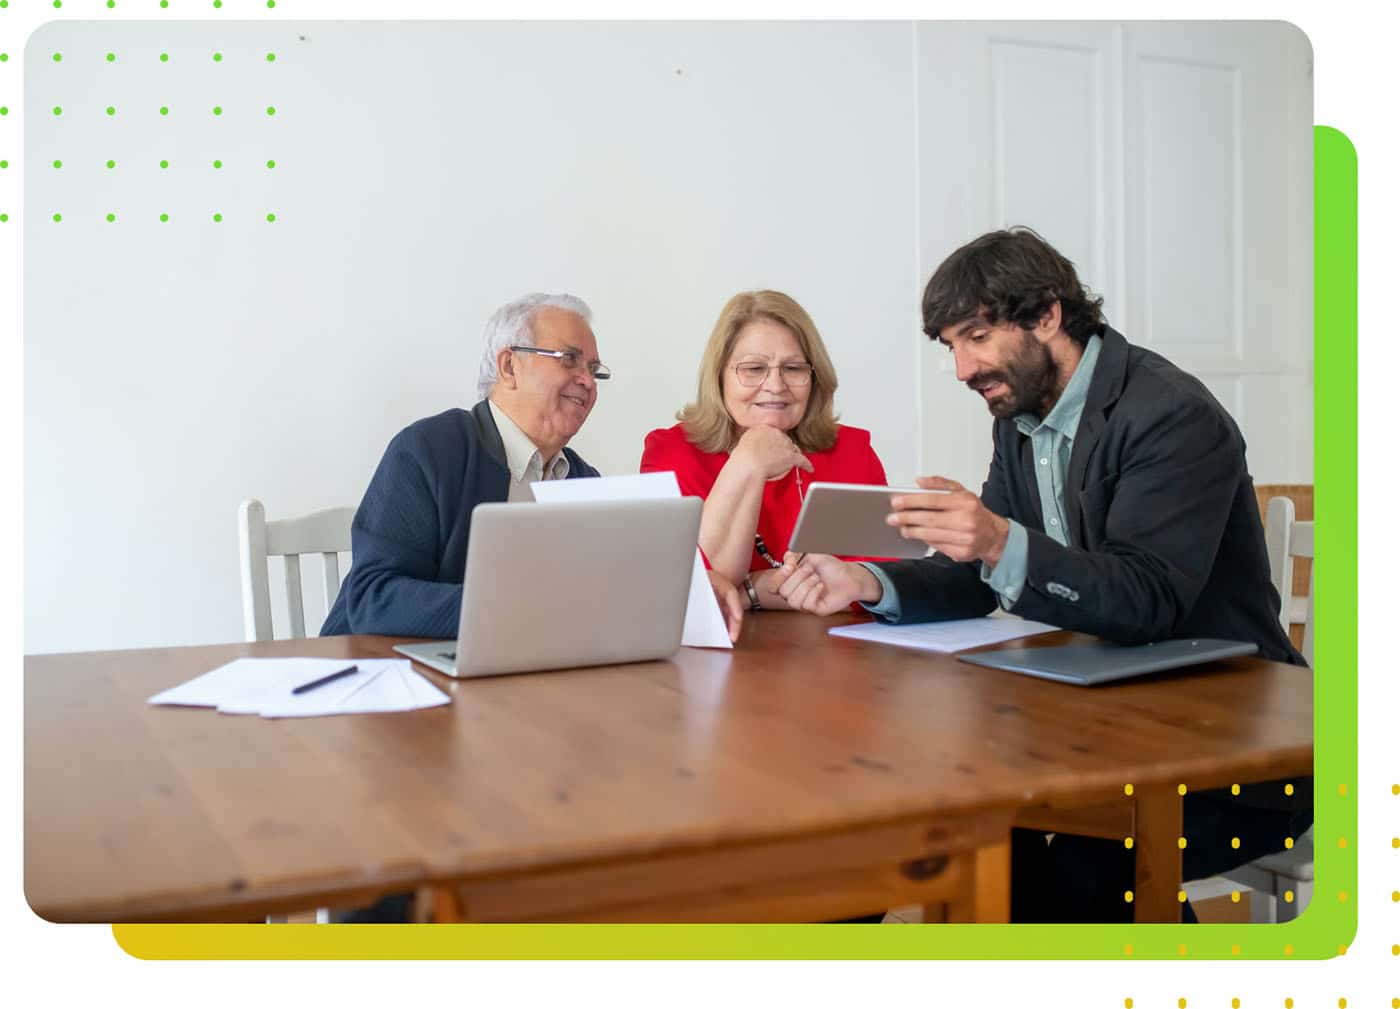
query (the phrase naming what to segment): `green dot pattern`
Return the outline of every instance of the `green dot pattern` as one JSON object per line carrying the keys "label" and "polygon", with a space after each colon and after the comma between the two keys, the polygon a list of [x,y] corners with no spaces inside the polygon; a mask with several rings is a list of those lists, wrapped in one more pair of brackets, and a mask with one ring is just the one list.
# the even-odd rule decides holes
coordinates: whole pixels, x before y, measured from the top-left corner
{"label": "green dot pattern", "polygon": [[9,165],[8,160],[0,159],[0,170],[7,169]]}
{"label": "green dot pattern", "polygon": [[106,6],[110,9],[114,8],[116,5],[115,0],[107,0]]}
{"label": "green dot pattern", "polygon": [[213,0],[213,7],[217,9],[222,7],[222,0]]}
{"label": "green dot pattern", "polygon": [[169,111],[167,106],[162,106],[159,110],[160,115],[164,116],[168,114]]}
{"label": "green dot pattern", "polygon": [[160,62],[168,62],[169,57],[167,53],[162,52],[159,57]]}
{"label": "green dot pattern", "polygon": [[7,62],[9,57],[7,53],[0,52],[0,62]]}
{"label": "green dot pattern", "polygon": [[169,163],[168,160],[163,159],[159,162],[160,168],[165,169],[169,167]]}
{"label": "green dot pattern", "polygon": [[117,56],[113,53],[110,52],[106,54],[106,60],[109,62],[115,62]]}
{"label": "green dot pattern", "polygon": [[216,159],[212,162],[213,168],[217,169],[221,169],[223,165],[222,160]]}
{"label": "green dot pattern", "polygon": [[53,7],[56,9],[60,9],[62,6],[62,0],[53,0]]}
{"label": "green dot pattern", "polygon": [[267,160],[266,166],[269,170],[275,168],[276,164],[275,160]]}
{"label": "green dot pattern", "polygon": [[265,113],[269,116],[274,116],[276,111],[274,106],[268,106]]}
{"label": "green dot pattern", "polygon": [[276,220],[276,216],[272,213],[268,213],[266,216],[267,221],[271,223]]}
{"label": "green dot pattern", "polygon": [[0,213],[0,223],[7,223],[9,218],[7,213]]}
{"label": "green dot pattern", "polygon": [[169,217],[167,213],[161,213],[159,216],[159,220],[164,223],[168,221]]}
{"label": "green dot pattern", "polygon": [[160,7],[163,9],[168,8],[168,0],[160,0]]}
{"label": "green dot pattern", "polygon": [[223,58],[222,54],[218,52],[215,52],[212,57],[214,62],[221,62]]}
{"label": "green dot pattern", "polygon": [[213,216],[213,221],[217,223],[222,221],[222,214],[216,212]]}
{"label": "green dot pattern", "polygon": [[0,106],[0,116],[8,115],[8,108],[5,106]]}
{"label": "green dot pattern", "polygon": [[267,0],[267,7],[272,10],[276,5],[275,0]]}
{"label": "green dot pattern", "polygon": [[61,213],[55,213],[52,218],[55,223],[61,222],[62,218]]}
{"label": "green dot pattern", "polygon": [[53,62],[61,62],[62,58],[62,54],[56,51],[52,56]]}
{"label": "green dot pattern", "polygon": [[106,167],[109,169],[114,169],[117,163],[113,160],[109,159],[106,163]]}
{"label": "green dot pattern", "polygon": [[52,111],[55,116],[59,116],[62,114],[62,110],[61,106],[55,106]]}
{"label": "green dot pattern", "polygon": [[106,216],[106,220],[110,223],[116,221],[116,216],[112,213],[108,213]]}
{"label": "green dot pattern", "polygon": [[218,116],[222,114],[222,109],[220,106],[215,106],[212,111],[214,115]]}
{"label": "green dot pattern", "polygon": [[267,62],[275,62],[276,58],[275,53],[269,52],[266,56]]}
{"label": "green dot pattern", "polygon": [[113,116],[116,110],[114,106],[108,106],[105,111],[108,116]]}
{"label": "green dot pattern", "polygon": [[55,159],[52,164],[54,169],[62,169],[62,160]]}

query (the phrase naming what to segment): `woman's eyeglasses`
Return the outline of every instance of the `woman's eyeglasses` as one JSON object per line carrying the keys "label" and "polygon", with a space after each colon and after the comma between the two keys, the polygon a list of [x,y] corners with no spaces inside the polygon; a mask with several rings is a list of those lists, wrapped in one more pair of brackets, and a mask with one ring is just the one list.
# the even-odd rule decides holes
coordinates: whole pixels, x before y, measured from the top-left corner
{"label": "woman's eyeglasses", "polygon": [[[509,349],[514,352],[527,353],[555,359],[562,363],[567,370],[576,370],[582,366],[582,354],[575,350],[552,350],[533,347],[512,345]],[[587,367],[590,374],[595,381],[603,381],[612,377],[612,372],[608,367],[597,362],[591,362]]]}
{"label": "woman's eyeglasses", "polygon": [[740,384],[747,387],[759,387],[765,382],[770,371],[776,369],[785,385],[792,388],[804,387],[812,383],[813,369],[810,364],[791,362],[773,366],[763,362],[743,362],[732,367]]}

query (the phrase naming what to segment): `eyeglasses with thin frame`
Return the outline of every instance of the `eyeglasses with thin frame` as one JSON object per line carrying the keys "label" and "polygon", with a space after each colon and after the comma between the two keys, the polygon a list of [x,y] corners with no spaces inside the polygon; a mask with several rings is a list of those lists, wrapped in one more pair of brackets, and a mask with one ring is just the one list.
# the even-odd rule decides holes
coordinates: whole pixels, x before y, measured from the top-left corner
{"label": "eyeglasses with thin frame", "polygon": [[805,387],[811,383],[813,376],[813,366],[804,362],[788,362],[777,365],[770,365],[765,362],[748,361],[732,366],[737,379],[741,385],[751,388],[761,386],[766,380],[770,371],[777,369],[785,385],[791,388]]}
{"label": "eyeglasses with thin frame", "polygon": [[[509,349],[514,352],[527,353],[555,359],[561,362],[567,370],[576,370],[582,365],[582,354],[575,349],[553,350],[534,347],[512,345]],[[610,368],[597,362],[590,362],[587,367],[592,378],[596,381],[604,381],[613,377]]]}

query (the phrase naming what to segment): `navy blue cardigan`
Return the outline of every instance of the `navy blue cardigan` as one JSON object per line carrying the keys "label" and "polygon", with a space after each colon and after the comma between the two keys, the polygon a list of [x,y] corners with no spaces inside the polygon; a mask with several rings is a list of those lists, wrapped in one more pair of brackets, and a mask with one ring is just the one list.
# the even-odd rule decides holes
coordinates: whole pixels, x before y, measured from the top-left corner
{"label": "navy blue cardigan", "polygon": [[[510,479],[504,448],[487,401],[483,400],[470,411],[454,409],[415,422],[392,439],[367,489],[352,524],[352,566],[322,628],[322,636],[356,633],[451,638],[457,634],[472,512],[477,503],[507,501]],[[595,477],[599,473],[566,447],[570,478]]]}

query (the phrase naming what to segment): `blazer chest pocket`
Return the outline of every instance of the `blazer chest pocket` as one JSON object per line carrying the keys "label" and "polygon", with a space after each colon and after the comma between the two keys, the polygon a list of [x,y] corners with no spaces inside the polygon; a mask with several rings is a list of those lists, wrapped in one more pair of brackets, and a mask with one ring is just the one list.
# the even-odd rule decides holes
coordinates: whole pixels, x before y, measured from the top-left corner
{"label": "blazer chest pocket", "polygon": [[1080,509],[1079,525],[1083,537],[1082,545],[1092,550],[1106,539],[1106,519],[1118,478],[1117,474],[1112,474],[1092,484],[1080,491],[1078,497]]}

